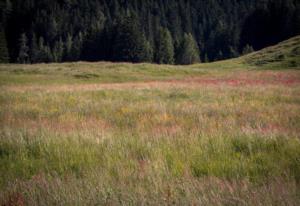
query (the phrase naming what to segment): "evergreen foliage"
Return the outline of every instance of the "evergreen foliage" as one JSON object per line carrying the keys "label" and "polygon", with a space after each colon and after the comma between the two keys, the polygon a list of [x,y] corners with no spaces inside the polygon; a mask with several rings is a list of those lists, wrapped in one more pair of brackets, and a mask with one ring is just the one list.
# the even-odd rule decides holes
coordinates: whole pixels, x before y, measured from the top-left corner
{"label": "evergreen foliage", "polygon": [[27,37],[25,33],[23,33],[20,38],[20,48],[19,52],[18,61],[19,63],[23,63],[24,64],[29,62],[29,52],[28,41]]}
{"label": "evergreen foliage", "polygon": [[159,32],[158,38],[157,41],[155,58],[155,62],[159,64],[173,64],[174,62],[174,52],[173,41],[170,33],[168,29],[164,28],[161,28]]}
{"label": "evergreen foliage", "polygon": [[3,30],[0,27],[0,63],[8,63],[9,61],[9,56],[7,46],[6,38]]}
{"label": "evergreen foliage", "polygon": [[[165,63],[181,62],[181,59],[172,60],[171,55],[173,47],[175,57],[181,58],[184,53],[181,49],[185,33],[191,34],[199,48],[202,60],[210,61],[240,56],[247,44],[255,50],[271,45],[300,33],[300,1],[296,0],[228,0],[224,1],[214,0],[170,0],[166,1],[158,0],[129,1],[119,0],[4,0],[0,2],[0,23],[2,27],[0,37],[2,57],[7,60],[7,50],[11,62],[18,62],[20,53],[24,53],[24,48],[20,48],[20,37],[23,33],[27,34],[28,59],[31,63],[44,62],[78,61],[79,60],[98,61],[102,60],[142,62],[143,61]],[[169,54],[161,54],[164,49]],[[173,39],[170,47],[170,39]]]}
{"label": "evergreen foliage", "polygon": [[60,37],[59,41],[56,42],[54,46],[53,52],[53,56],[54,62],[62,62],[64,53],[64,44],[61,38]]}
{"label": "evergreen foliage", "polygon": [[243,48],[242,54],[245,55],[253,52],[254,51],[253,47],[248,44]]}
{"label": "evergreen foliage", "polygon": [[177,63],[180,64],[185,65],[189,64],[198,63],[200,62],[200,58],[199,49],[196,42],[191,34],[184,34],[184,36],[181,45],[180,45],[177,59]]}
{"label": "evergreen foliage", "polygon": [[[153,60],[153,58],[154,54],[153,49],[150,42],[146,40],[144,40],[144,45],[145,43],[144,47],[145,51],[144,52],[144,56],[143,61],[148,62],[152,62]],[[143,38],[145,38],[144,36]]]}
{"label": "evergreen foliage", "polygon": [[119,20],[119,21],[115,27],[115,35],[113,43],[113,61],[121,61],[140,62],[144,61],[149,60],[149,56],[145,53],[148,53],[150,48],[147,48],[147,43],[144,35],[139,32],[140,30],[138,22],[133,16],[129,16],[124,18]]}

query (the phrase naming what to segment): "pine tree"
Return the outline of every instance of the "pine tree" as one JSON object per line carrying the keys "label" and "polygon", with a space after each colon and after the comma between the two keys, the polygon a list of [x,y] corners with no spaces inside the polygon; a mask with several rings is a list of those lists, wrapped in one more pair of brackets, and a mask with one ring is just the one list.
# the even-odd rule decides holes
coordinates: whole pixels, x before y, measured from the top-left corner
{"label": "pine tree", "polygon": [[83,42],[83,36],[81,32],[75,37],[75,38],[72,45],[72,49],[71,53],[72,59],[74,61],[80,60],[79,59],[81,55],[82,46]]}
{"label": "pine tree", "polygon": [[18,62],[24,64],[29,62],[29,52],[28,41],[27,37],[25,33],[24,32],[21,36],[20,41],[20,46],[18,58]]}
{"label": "pine tree", "polygon": [[38,54],[39,50],[38,48],[37,41],[35,33],[32,33],[32,36],[30,44],[30,50],[29,52],[31,63],[37,63],[38,61]]}
{"label": "pine tree", "polygon": [[37,62],[44,62],[48,63],[54,61],[54,59],[50,48],[49,45],[45,45],[44,40],[43,36],[42,38],[41,36],[39,40],[38,51],[37,58]]}
{"label": "pine tree", "polygon": [[54,59],[52,53],[52,52],[49,45],[45,45],[44,47],[44,51],[46,59],[42,62],[44,62],[49,63],[54,61]]}
{"label": "pine tree", "polygon": [[243,48],[242,54],[245,55],[253,52],[254,51],[253,47],[248,44]]}
{"label": "pine tree", "polygon": [[39,40],[38,47],[38,51],[36,57],[36,61],[37,63],[42,62],[46,59],[44,51],[44,41],[43,37],[40,37]]}
{"label": "pine tree", "polygon": [[174,49],[172,37],[168,29],[166,28],[161,28],[158,35],[156,45],[155,58],[155,62],[159,64],[174,64]]}
{"label": "pine tree", "polygon": [[223,60],[224,59],[222,50],[219,50],[215,59],[216,60]]}
{"label": "pine tree", "polygon": [[54,17],[50,17],[50,18],[47,23],[48,27],[47,25],[47,34],[46,32],[48,42],[54,42],[52,41],[56,38],[58,31],[58,24],[55,18]]}
{"label": "pine tree", "polygon": [[73,59],[72,49],[73,47],[73,39],[72,35],[68,34],[66,41],[65,48],[65,56],[64,60],[68,61],[72,61]]}
{"label": "pine tree", "polygon": [[229,57],[231,58],[235,58],[239,56],[239,53],[235,50],[237,49],[234,49],[231,45],[229,48]]}
{"label": "pine tree", "polygon": [[0,63],[8,63],[9,61],[9,57],[7,45],[6,38],[4,32],[1,28],[2,28],[0,23]]}
{"label": "pine tree", "polygon": [[135,17],[131,16],[130,16],[120,20],[119,20],[116,26],[116,35],[113,41],[113,60],[118,61],[141,62],[145,60],[145,56],[144,52],[146,51],[146,45],[144,36],[141,34],[139,26],[137,21]]}
{"label": "pine tree", "polygon": [[196,42],[191,34],[184,34],[184,36],[179,49],[177,57],[177,63],[180,64],[186,65],[200,62],[200,53]]}
{"label": "pine tree", "polygon": [[10,0],[6,0],[6,12],[11,12],[12,10],[12,4]]}
{"label": "pine tree", "polygon": [[205,63],[208,63],[209,61],[207,54],[208,53],[205,53],[204,60]]}
{"label": "pine tree", "polygon": [[0,2],[0,22],[4,22],[3,23],[2,27],[3,26],[5,27],[6,22],[10,15],[12,11],[12,4],[10,0],[2,0],[2,2]]}
{"label": "pine tree", "polygon": [[62,40],[62,38],[60,38],[59,41],[55,42],[55,43],[53,51],[53,58],[55,62],[62,62],[63,57],[64,53],[64,44]]}
{"label": "pine tree", "polygon": [[113,17],[118,17],[120,13],[120,8],[119,1],[117,0],[111,0],[109,1]]}
{"label": "pine tree", "polygon": [[112,38],[113,34],[109,31],[112,27],[110,22],[109,24],[107,19],[101,11],[99,14],[99,18],[92,20],[92,25],[90,29],[85,33],[81,35],[80,41],[82,41],[80,44],[81,49],[80,54],[80,58],[87,61],[97,61],[110,57],[110,53],[108,47],[110,48],[112,43]]}
{"label": "pine tree", "polygon": [[144,39],[145,44],[144,49],[145,47],[145,52],[144,50],[145,53],[143,61],[146,62],[152,62],[153,60],[153,48],[150,43],[149,41],[145,40]]}

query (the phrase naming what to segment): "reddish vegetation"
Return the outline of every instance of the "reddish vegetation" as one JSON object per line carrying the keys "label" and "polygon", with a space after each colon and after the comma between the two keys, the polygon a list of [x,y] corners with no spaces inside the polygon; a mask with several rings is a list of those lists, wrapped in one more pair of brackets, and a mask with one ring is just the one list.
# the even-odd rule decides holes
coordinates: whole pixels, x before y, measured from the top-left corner
{"label": "reddish vegetation", "polygon": [[88,84],[72,85],[50,85],[42,86],[38,85],[22,86],[7,86],[3,87],[4,90],[17,92],[36,91],[57,92],[64,91],[90,91],[110,89],[120,90],[127,89],[146,89],[155,88],[159,89],[170,88],[182,88],[197,87],[205,85],[212,85],[217,86],[221,85],[234,86],[254,86],[261,85],[265,86],[269,85],[273,85],[292,86],[300,84],[300,77],[298,73],[292,72],[278,72],[266,71],[252,72],[245,71],[241,72],[234,72],[226,76],[220,76],[209,78],[205,77],[198,77],[181,79],[171,80],[140,82],[111,83]]}
{"label": "reddish vegetation", "polygon": [[196,80],[197,83],[208,84],[215,84],[213,85],[226,84],[232,86],[240,86],[247,85],[252,86],[259,85],[276,84],[280,84],[288,86],[290,86],[294,84],[300,84],[300,80],[298,79],[286,79],[280,80],[274,81],[276,80],[271,81],[265,80],[244,79],[199,79],[201,80]]}
{"label": "reddish vegetation", "polygon": [[[207,84],[218,85],[223,84],[231,86],[241,86],[246,85],[250,86],[261,85],[276,85],[278,84],[286,86],[291,86],[296,84],[300,84],[300,77],[295,74],[291,73],[283,73],[265,72],[261,72],[252,74],[252,73],[243,72],[238,74],[232,74],[234,75],[228,77],[212,78],[207,79],[205,78],[193,78],[185,80],[183,81],[186,82],[201,84]],[[180,79],[179,82],[181,82]]]}
{"label": "reddish vegetation", "polygon": [[4,206],[23,206],[25,205],[25,201],[23,195],[19,193],[13,193],[15,194],[11,194],[8,198],[8,201],[7,202],[2,205]]}

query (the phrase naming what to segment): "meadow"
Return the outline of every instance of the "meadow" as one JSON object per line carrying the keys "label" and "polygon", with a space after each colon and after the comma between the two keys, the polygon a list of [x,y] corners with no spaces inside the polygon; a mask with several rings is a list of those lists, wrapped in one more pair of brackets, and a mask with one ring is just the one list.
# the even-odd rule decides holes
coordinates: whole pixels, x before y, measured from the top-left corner
{"label": "meadow", "polygon": [[225,61],[187,66],[117,63],[104,62],[96,63],[81,62],[77,63],[24,65],[10,64],[0,64],[0,205],[300,205],[300,36],[278,45],[240,58]]}

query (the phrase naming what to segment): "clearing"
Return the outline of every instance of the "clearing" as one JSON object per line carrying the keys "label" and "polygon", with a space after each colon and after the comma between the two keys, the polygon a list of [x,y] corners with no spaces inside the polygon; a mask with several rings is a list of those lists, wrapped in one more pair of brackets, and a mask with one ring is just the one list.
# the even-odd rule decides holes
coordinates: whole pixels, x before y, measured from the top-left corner
{"label": "clearing", "polygon": [[0,64],[0,205],[202,205],[300,205],[300,35],[274,46],[239,58],[211,63],[183,66],[100,62],[96,63],[80,62],[76,63],[27,65],[9,64]]}

